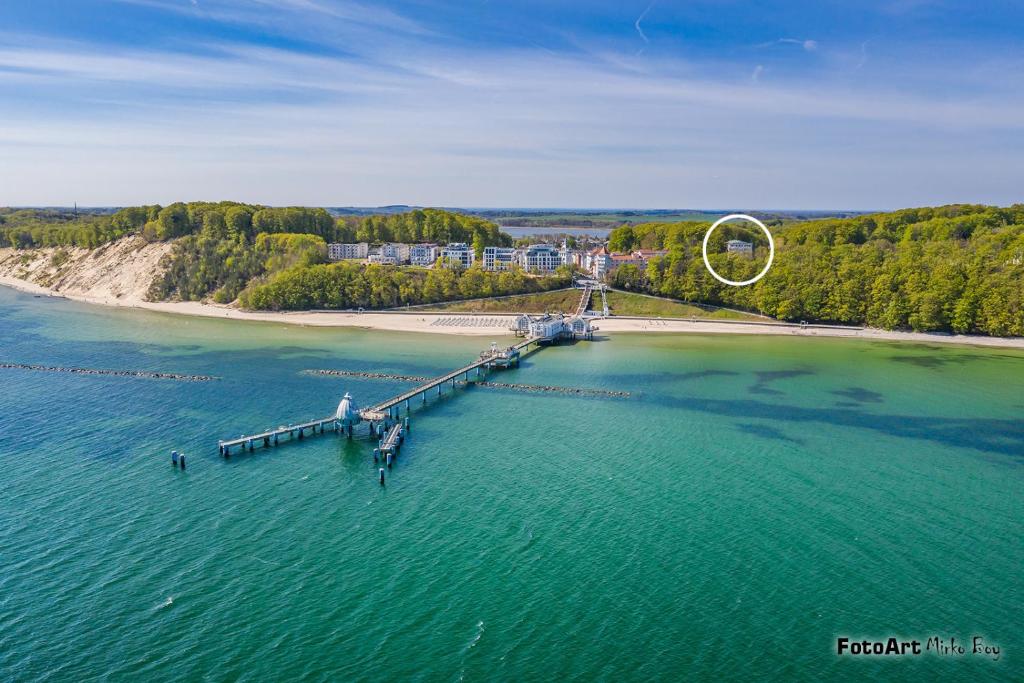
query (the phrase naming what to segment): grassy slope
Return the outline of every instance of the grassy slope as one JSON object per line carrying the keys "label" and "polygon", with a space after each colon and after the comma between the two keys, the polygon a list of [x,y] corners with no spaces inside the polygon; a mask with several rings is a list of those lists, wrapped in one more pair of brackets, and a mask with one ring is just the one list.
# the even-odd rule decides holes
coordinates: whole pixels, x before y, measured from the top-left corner
{"label": "grassy slope", "polygon": [[575,289],[566,289],[540,293],[491,298],[467,300],[416,307],[416,310],[424,310],[454,312],[524,313],[564,312],[573,313],[578,303],[582,292]]}
{"label": "grassy slope", "polygon": [[[703,318],[741,320],[765,320],[757,316],[739,312],[711,307],[701,307],[672,300],[619,291],[610,291],[607,296],[611,315],[648,317]],[[595,306],[599,306],[599,296],[595,296]]]}
{"label": "grassy slope", "polygon": [[[518,313],[574,312],[581,294],[580,290],[568,289],[549,292],[444,303],[415,307],[416,310],[453,312]],[[760,317],[739,312],[711,307],[702,307],[666,299],[619,291],[611,291],[607,294],[611,315],[647,317],[728,319],[733,320],[765,320]],[[590,309],[599,311],[601,306],[600,295],[595,292]]]}

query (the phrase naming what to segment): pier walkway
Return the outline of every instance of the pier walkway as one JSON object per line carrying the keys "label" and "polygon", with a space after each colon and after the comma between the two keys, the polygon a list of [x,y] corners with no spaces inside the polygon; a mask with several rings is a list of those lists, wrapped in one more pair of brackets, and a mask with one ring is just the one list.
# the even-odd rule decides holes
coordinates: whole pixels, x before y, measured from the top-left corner
{"label": "pier walkway", "polygon": [[584,287],[582,296],[573,317],[582,317],[588,308],[593,291],[591,286],[588,285]]}
{"label": "pier walkway", "polygon": [[409,391],[382,402],[367,410],[362,411],[363,419],[384,419],[396,407],[405,403],[407,408],[410,400],[422,394],[425,403],[426,393],[435,388],[440,395],[442,385],[450,382],[454,388],[459,377],[463,376],[468,382],[470,372],[476,371],[476,377],[481,377],[481,368],[488,368],[496,359],[490,354],[482,355],[480,359],[443,376],[434,379]]}
{"label": "pier walkway", "polygon": [[403,437],[403,424],[400,422],[393,425],[382,441],[379,448],[380,452],[384,454],[396,454],[401,444]]}
{"label": "pier walkway", "polygon": [[257,444],[266,447],[278,444],[281,437],[304,439],[306,430],[312,434],[323,433],[326,425],[333,431],[338,431],[334,416],[327,417],[294,425],[283,426],[256,434],[242,436],[236,439],[219,441],[219,446],[221,455],[228,455],[231,448],[241,446],[246,449],[252,451]]}
{"label": "pier walkway", "polygon": [[[511,330],[525,339],[502,350],[495,342],[474,361],[442,376],[430,380],[412,389],[362,410],[358,409],[351,396],[346,393],[334,415],[297,424],[293,424],[218,442],[220,454],[228,458],[233,449],[254,450],[257,445],[265,448],[278,445],[282,437],[301,440],[308,435],[322,434],[326,431],[341,432],[352,438],[354,427],[363,422],[368,423],[370,435],[381,439],[378,452],[395,455],[408,427],[408,417],[403,423],[398,414],[403,406],[408,414],[411,409],[410,402],[418,396],[426,404],[428,394],[434,389],[439,397],[445,385],[450,383],[453,391],[461,379],[468,384],[474,379],[481,379],[484,373],[496,369],[518,367],[520,358],[533,345],[535,350],[562,340],[592,339],[592,329],[587,319],[580,314],[569,318],[561,315],[525,316],[518,318]],[[592,292],[592,287],[586,286],[577,310],[586,311]]]}
{"label": "pier walkway", "polygon": [[[435,389],[440,396],[444,385],[451,383],[453,391],[461,377],[468,383],[472,372],[476,378],[482,377],[483,373],[497,367],[512,367],[518,365],[519,351],[541,340],[529,338],[507,349],[498,349],[496,345],[481,354],[476,361],[366,409],[357,411],[357,419],[348,419],[348,433],[351,437],[354,422],[368,422],[371,434],[382,436],[387,440],[395,430],[395,438],[402,436],[400,421],[392,427],[392,422],[398,418],[397,412],[403,405],[408,412],[411,400],[419,396],[425,405],[428,392]],[[339,432],[339,417],[335,415],[297,424],[288,425],[233,439],[218,441],[219,452],[226,457],[230,455],[231,451],[240,447],[244,450],[253,451],[257,445],[267,447],[278,445],[281,438],[302,439],[308,435],[321,434],[327,430]],[[340,430],[344,431],[347,427],[341,423]],[[385,435],[384,429],[392,429]]]}

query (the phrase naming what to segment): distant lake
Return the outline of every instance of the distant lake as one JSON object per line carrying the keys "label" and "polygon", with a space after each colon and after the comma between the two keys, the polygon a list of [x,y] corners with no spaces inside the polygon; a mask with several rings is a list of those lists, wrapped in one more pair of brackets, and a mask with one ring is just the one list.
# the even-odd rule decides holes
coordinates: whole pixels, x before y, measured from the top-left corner
{"label": "distant lake", "polygon": [[576,237],[590,236],[603,239],[608,237],[611,231],[609,228],[587,227],[562,227],[558,226],[550,227],[508,226],[501,226],[500,230],[516,238],[521,238],[535,235],[540,236],[546,236],[563,234],[567,234]]}

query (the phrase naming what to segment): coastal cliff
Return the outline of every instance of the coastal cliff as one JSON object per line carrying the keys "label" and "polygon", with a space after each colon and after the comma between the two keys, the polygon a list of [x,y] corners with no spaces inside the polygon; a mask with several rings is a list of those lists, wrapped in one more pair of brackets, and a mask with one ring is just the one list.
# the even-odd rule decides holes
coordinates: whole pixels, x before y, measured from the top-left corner
{"label": "coastal cliff", "polygon": [[162,273],[161,259],[170,251],[172,245],[167,242],[148,242],[137,234],[119,239],[94,249],[75,247],[51,247],[31,249],[0,248],[0,277],[12,286],[19,287],[19,280],[27,286],[21,288],[101,302],[127,304],[144,302],[153,280]]}

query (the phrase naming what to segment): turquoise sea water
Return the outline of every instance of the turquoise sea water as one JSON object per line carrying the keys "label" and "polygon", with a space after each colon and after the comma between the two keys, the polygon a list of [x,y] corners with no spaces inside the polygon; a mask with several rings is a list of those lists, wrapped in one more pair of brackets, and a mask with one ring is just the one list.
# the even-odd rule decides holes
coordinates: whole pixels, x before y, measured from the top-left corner
{"label": "turquoise sea water", "polygon": [[[412,435],[383,489],[377,484],[369,442],[325,437],[221,460],[216,439],[331,412],[346,389],[364,405],[410,386],[394,381],[306,376],[303,369],[328,368],[421,375],[441,374],[475,356],[490,339],[323,329],[187,318],[87,306],[0,290],[0,362],[216,375],[206,383],[0,369],[0,680],[687,680],[1019,680],[1024,673],[1024,528],[1024,352],[827,339],[629,335],[541,351],[499,380],[630,391],[629,399],[587,398],[476,388],[461,390],[412,413]],[[966,639],[978,634],[1002,649],[999,661],[972,655],[858,660],[833,656],[838,636]],[[188,453],[187,472],[171,468],[171,448]]]}

